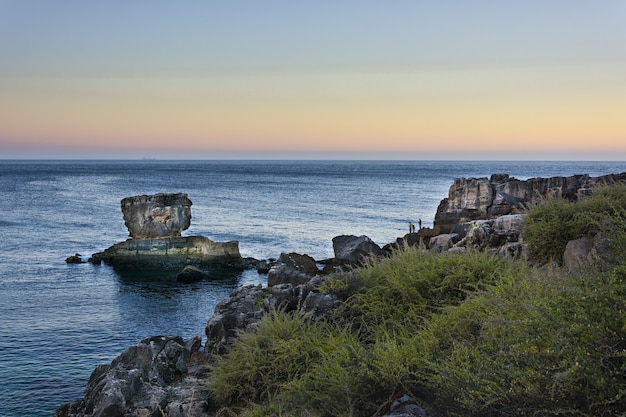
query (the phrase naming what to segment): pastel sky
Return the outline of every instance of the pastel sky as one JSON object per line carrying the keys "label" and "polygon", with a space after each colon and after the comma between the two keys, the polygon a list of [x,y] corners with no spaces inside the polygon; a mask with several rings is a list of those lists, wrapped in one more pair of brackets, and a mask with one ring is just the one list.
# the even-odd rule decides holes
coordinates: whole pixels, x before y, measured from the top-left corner
{"label": "pastel sky", "polygon": [[626,160],[626,0],[425,1],[417,0],[250,1],[68,0],[0,0],[0,158],[24,157],[165,158],[349,157],[373,159],[527,159]]}

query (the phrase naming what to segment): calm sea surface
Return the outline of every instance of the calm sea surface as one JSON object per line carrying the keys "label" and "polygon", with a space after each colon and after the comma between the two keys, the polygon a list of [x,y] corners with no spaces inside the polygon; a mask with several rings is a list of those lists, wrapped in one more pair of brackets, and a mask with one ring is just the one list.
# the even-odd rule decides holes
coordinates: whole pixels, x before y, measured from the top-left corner
{"label": "calm sea surface", "polygon": [[162,281],[121,277],[106,265],[68,265],[63,260],[76,252],[88,256],[128,237],[120,209],[120,200],[128,196],[166,192],[187,192],[192,202],[192,224],[184,235],[204,235],[215,241],[239,240],[241,254],[261,259],[278,257],[281,252],[307,253],[318,260],[333,256],[331,238],[342,234],[367,235],[381,246],[408,232],[408,222],[423,219],[425,226],[431,226],[436,209],[455,178],[488,176],[494,173],[507,173],[520,179],[587,173],[593,176],[626,171],[626,162],[466,162],[216,161],[0,161],[0,416],[51,416],[60,404],[80,397],[91,371],[100,363],[108,363],[124,349],[151,335],[170,334],[186,337],[204,333],[204,327],[216,304],[239,286],[266,282],[266,277],[251,270],[213,282],[185,285]]}

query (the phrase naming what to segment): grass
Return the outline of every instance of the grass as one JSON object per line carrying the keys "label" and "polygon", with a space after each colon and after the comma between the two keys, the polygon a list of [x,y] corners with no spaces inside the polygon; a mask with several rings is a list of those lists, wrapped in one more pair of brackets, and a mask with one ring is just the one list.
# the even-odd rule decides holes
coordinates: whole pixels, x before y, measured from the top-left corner
{"label": "grass", "polygon": [[242,333],[227,355],[218,358],[212,374],[212,388],[223,414],[247,416],[372,416],[382,402],[401,389],[438,416],[626,416],[626,263],[622,254],[626,246],[626,185],[601,189],[590,198],[578,202],[548,201],[530,211],[531,224],[525,233],[536,234],[538,241],[552,242],[535,254],[545,259],[557,259],[552,235],[540,240],[538,230],[564,235],[564,224],[576,229],[567,238],[603,232],[609,238],[611,251],[610,264],[568,275],[558,269],[535,269],[520,263],[472,252],[464,254],[437,254],[409,247],[396,252],[388,259],[373,261],[361,269],[327,280],[320,290],[337,294],[343,303],[325,321],[310,322],[307,318],[280,311],[267,316],[253,333]]}

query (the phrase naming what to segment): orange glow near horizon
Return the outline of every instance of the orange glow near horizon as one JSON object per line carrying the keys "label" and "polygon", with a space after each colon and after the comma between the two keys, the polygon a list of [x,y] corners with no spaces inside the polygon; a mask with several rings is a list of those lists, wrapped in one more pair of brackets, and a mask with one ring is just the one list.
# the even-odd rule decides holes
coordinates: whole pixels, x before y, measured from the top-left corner
{"label": "orange glow near horizon", "polygon": [[583,71],[562,77],[554,70],[540,76],[538,71],[511,71],[498,79],[492,71],[338,76],[280,77],[227,77],[191,79],[166,78],[138,79],[28,79],[13,83],[0,101],[0,133],[6,143],[34,148],[53,142],[60,148],[106,149],[123,152],[130,150],[232,151],[351,152],[487,151],[496,148],[504,153],[522,150],[586,152],[591,151],[626,152],[626,92],[624,86],[606,81],[601,87],[585,88],[591,77]]}

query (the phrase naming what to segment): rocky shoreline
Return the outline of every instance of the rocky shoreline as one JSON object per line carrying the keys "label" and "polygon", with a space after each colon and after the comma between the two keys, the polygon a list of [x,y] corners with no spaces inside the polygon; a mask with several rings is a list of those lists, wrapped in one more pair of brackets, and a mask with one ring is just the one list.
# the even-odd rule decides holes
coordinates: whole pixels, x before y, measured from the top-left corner
{"label": "rocky shoreline", "polygon": [[[419,246],[429,250],[461,252],[469,248],[509,257],[527,259],[528,249],[522,238],[524,209],[552,195],[574,200],[592,192],[594,187],[626,181],[626,172],[599,177],[580,175],[569,177],[535,178],[523,181],[501,174],[495,174],[488,178],[457,179],[437,210],[434,227],[418,230],[381,247],[366,236],[338,236],[332,239],[335,258],[318,261],[304,254],[284,253],[275,261],[242,260],[235,242],[219,243],[209,251],[198,250],[199,258],[191,248],[199,247],[198,241],[205,242],[202,237],[182,238],[179,233],[189,226],[191,201],[182,193],[175,195],[142,196],[122,200],[122,212],[132,238],[98,254],[101,261],[119,268],[167,267],[180,272],[180,268],[194,267],[204,275],[208,268],[222,265],[239,268],[249,266],[268,267],[268,286],[247,286],[238,289],[217,305],[204,330],[206,341],[203,346],[200,334],[188,340],[173,336],[153,336],[126,350],[109,365],[99,365],[91,375],[82,399],[62,405],[54,415],[59,417],[114,416],[214,416],[215,408],[210,396],[207,380],[210,376],[210,365],[214,356],[224,353],[240,331],[252,331],[266,313],[280,309],[316,319],[322,318],[340,302],[335,295],[322,293],[316,290],[328,275],[360,265],[366,258],[387,256],[392,250],[408,246]],[[406,396],[399,395],[383,406],[378,416],[427,416],[427,412]],[[589,253],[602,251],[592,242],[588,245],[571,244],[571,253],[563,258],[567,269],[579,268],[596,260]],[[134,210],[134,215],[127,215],[124,210]],[[172,244],[181,240],[192,243]],[[137,228],[138,222],[148,226]]]}

